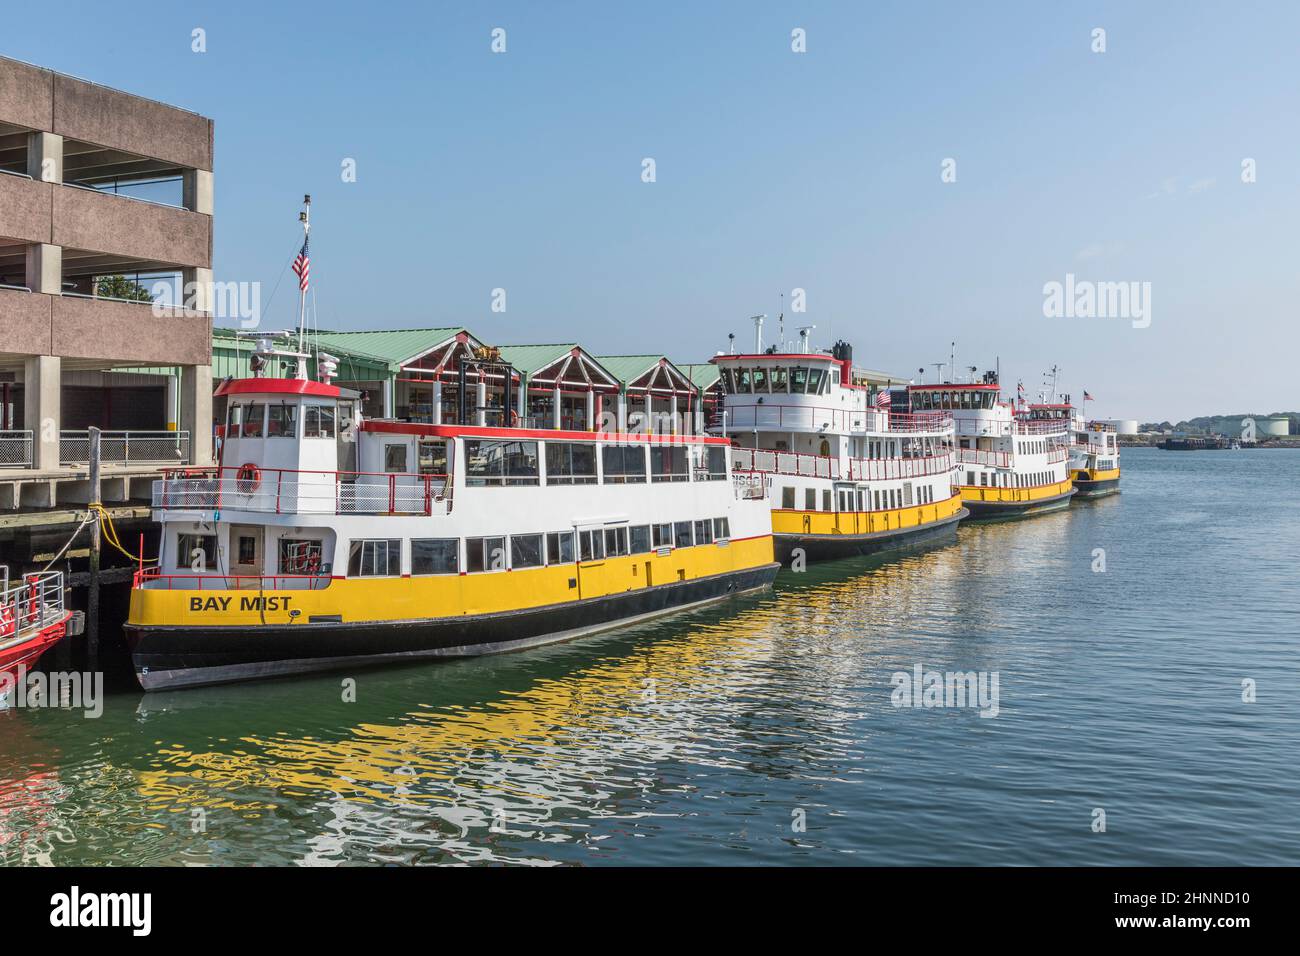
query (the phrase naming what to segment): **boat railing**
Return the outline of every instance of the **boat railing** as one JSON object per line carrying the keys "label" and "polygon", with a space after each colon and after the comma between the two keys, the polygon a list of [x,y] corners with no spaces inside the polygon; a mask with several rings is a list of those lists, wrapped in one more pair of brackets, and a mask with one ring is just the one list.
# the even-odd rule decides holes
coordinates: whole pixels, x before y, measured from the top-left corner
{"label": "boat railing", "polygon": [[854,481],[919,478],[937,474],[945,474],[951,472],[955,464],[955,459],[951,451],[935,455],[882,459],[850,459],[848,479]]}
{"label": "boat railing", "polygon": [[950,412],[936,411],[930,412],[896,413],[892,412],[888,413],[888,432],[916,433],[943,433],[953,428],[954,419]]}
{"label": "boat railing", "polygon": [[333,580],[329,573],[314,575],[292,574],[268,575],[243,575],[212,573],[162,573],[158,567],[139,569],[133,576],[133,587],[137,589],[156,590],[229,590],[254,591],[319,590],[327,589]]}
{"label": "boat railing", "polygon": [[840,475],[838,459],[811,454],[763,449],[732,448],[733,471],[772,473],[838,479]]}
{"label": "boat railing", "polygon": [[17,583],[10,583],[8,567],[0,567],[0,643],[28,630],[42,627],[62,617],[64,612],[64,592],[62,571],[45,571],[24,575]]}
{"label": "boat railing", "polygon": [[1006,452],[987,450],[962,448],[957,450],[957,460],[964,463],[971,463],[1004,468],[1010,467],[1010,454]]}
{"label": "boat railing", "polygon": [[1063,420],[1024,420],[1015,422],[1015,430],[1016,434],[1041,436],[1050,435],[1065,435],[1070,429],[1070,422]]}
{"label": "boat railing", "polygon": [[447,514],[450,510],[450,479],[446,474],[340,472],[267,469],[248,465],[198,471],[190,469],[172,472],[153,483],[152,507],[163,510],[224,510],[280,514]]}

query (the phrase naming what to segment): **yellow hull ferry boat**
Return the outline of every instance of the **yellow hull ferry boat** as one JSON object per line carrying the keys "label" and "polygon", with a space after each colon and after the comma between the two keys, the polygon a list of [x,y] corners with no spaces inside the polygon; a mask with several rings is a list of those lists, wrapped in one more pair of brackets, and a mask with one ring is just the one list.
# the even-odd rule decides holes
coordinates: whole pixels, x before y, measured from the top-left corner
{"label": "yellow hull ferry boat", "polygon": [[1076,410],[1072,423],[1072,439],[1069,465],[1078,499],[1094,499],[1118,493],[1120,480],[1120,451],[1117,431],[1114,425],[1098,421],[1086,421],[1085,416]]}
{"label": "yellow hull ferry boat", "polygon": [[761,479],[772,505],[772,527],[778,559],[829,559],[909,549],[953,540],[958,523],[968,513],[952,484],[954,462],[953,417],[945,411],[914,415],[891,411],[889,389],[853,366],[851,345],[839,341],[829,354],[809,351],[805,330],[798,352],[763,351],[757,334],[755,354],[717,354],[712,360],[719,367],[724,394],[722,414],[712,430],[731,438],[733,470]]}
{"label": "yellow hull ferry boat", "polygon": [[261,366],[286,358],[297,364],[298,378],[231,379],[217,390],[229,403],[217,468],[170,474],[153,486],[154,517],[161,525],[159,567],[141,570],[134,583],[126,630],[139,682],[148,691],[418,659],[493,653],[558,641],[770,586],[776,572],[768,504],[760,481],[731,473],[725,438],[518,428],[506,414],[518,373],[498,364],[491,367],[505,391],[500,427],[361,419],[358,393],[306,377],[306,354],[276,351],[264,342]]}
{"label": "yellow hull ferry boat", "polygon": [[953,416],[957,443],[955,484],[972,519],[1020,518],[1066,508],[1075,494],[1068,466],[1069,421],[1055,418],[1031,418],[1028,411],[1001,400],[997,374],[990,371],[979,381],[964,383],[915,384],[908,387],[910,406],[914,413],[948,412]]}

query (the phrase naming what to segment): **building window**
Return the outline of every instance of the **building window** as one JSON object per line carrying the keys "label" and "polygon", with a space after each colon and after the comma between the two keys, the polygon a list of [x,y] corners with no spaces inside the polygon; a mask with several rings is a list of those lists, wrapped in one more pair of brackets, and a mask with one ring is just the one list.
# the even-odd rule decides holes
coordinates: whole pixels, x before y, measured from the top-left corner
{"label": "building window", "polygon": [[400,576],[400,547],[401,543],[399,539],[367,539],[350,541],[348,577]]}
{"label": "building window", "polygon": [[412,539],[411,544],[411,575],[457,574],[459,569],[459,539]]}
{"label": "building window", "polygon": [[546,446],[546,467],[548,484],[593,484],[597,481],[596,469],[595,446],[591,444],[547,441]]}
{"label": "building window", "polygon": [[266,433],[268,438],[297,438],[296,419],[297,405],[281,404],[268,406],[268,417]]}
{"label": "building window", "polygon": [[407,473],[407,445],[403,443],[385,443],[384,448],[384,472],[389,473]]}
{"label": "building window", "polygon": [[538,442],[509,441],[467,440],[465,444],[466,470],[466,482],[468,486],[507,485],[535,485],[539,483],[538,457]]}
{"label": "building window", "polygon": [[327,573],[329,569],[324,566],[322,552],[322,541],[318,539],[302,539],[280,538],[278,547],[280,572],[285,574],[302,575],[312,575]]}
{"label": "building window", "polygon": [[683,522],[676,522],[674,526],[675,542],[675,547],[691,547],[693,543],[692,536],[692,524],[688,521]]}
{"label": "building window", "polygon": [[644,445],[628,446],[605,443],[602,447],[602,462],[604,481],[608,483],[637,483],[646,481],[646,459]]}
{"label": "building window", "polygon": [[573,540],[573,532],[559,532],[557,533],[547,533],[546,539],[547,563],[552,565],[572,563],[574,559]]}
{"label": "building window", "polygon": [[202,572],[217,565],[217,539],[215,535],[206,535],[182,533],[177,536],[177,553],[175,563],[178,569],[185,568]]}
{"label": "building window", "polygon": [[658,445],[650,449],[652,481],[685,481],[689,479],[686,448],[680,445]]}
{"label": "building window", "polygon": [[466,538],[466,571],[471,572],[498,571],[505,570],[506,564],[505,537],[500,537]]}
{"label": "building window", "polygon": [[335,410],[333,406],[321,405],[307,405],[304,410],[304,438],[335,438]]}
{"label": "building window", "polygon": [[541,534],[534,535],[519,535],[511,536],[510,544],[511,548],[511,567],[517,569],[543,566],[543,539]]}
{"label": "building window", "polygon": [[651,551],[651,529],[649,525],[640,525],[629,528],[630,542],[629,550],[631,554],[645,553]]}

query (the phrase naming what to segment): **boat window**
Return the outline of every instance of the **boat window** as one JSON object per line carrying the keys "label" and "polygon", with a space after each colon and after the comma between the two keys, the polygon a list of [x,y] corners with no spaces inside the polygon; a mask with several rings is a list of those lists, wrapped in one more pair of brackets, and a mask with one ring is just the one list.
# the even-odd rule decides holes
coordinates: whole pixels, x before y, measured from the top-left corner
{"label": "boat window", "polygon": [[753,373],[753,391],[756,393],[766,393],[768,390],[768,371],[764,368],[756,368]]}
{"label": "boat window", "polygon": [[808,375],[807,394],[821,394],[825,370],[821,368],[808,369]]}
{"label": "boat window", "polygon": [[494,485],[535,485],[539,483],[538,459],[538,443],[525,441],[465,440],[466,484],[472,487]]}
{"label": "boat window", "polygon": [[479,537],[466,539],[466,572],[500,571],[506,569],[505,537]]}
{"label": "boat window", "polygon": [[400,576],[400,547],[401,543],[399,539],[366,539],[350,541],[348,577]]}
{"label": "boat window", "polygon": [[719,540],[730,538],[729,523],[729,519],[725,517],[713,519],[714,531],[714,538]]}
{"label": "boat window", "polygon": [[688,521],[676,522],[674,526],[674,543],[676,547],[689,547],[693,545],[692,534],[692,524]]}
{"label": "boat window", "polygon": [[792,487],[783,487],[782,492],[782,509],[795,509],[795,499],[796,489]]}
{"label": "boat window", "polygon": [[652,481],[687,481],[689,477],[686,450],[682,445],[656,445],[650,449]]}
{"label": "boat window", "polygon": [[318,539],[305,539],[281,538],[278,545],[279,569],[281,573],[295,575],[313,575],[329,572],[323,563],[322,541]]}
{"label": "boat window", "polygon": [[552,565],[572,563],[574,559],[573,540],[573,532],[567,532],[547,533],[546,538],[547,563]]}
{"label": "boat window", "polygon": [[788,370],[784,367],[776,367],[771,370],[770,383],[772,393],[783,393],[787,391],[788,381]]}
{"label": "boat window", "polygon": [[511,536],[510,542],[511,554],[511,567],[516,569],[523,568],[540,567],[543,563],[542,545],[543,545],[542,535],[537,534]]}
{"label": "boat window", "polygon": [[810,511],[816,511],[816,493],[815,489],[805,489],[805,510]]}
{"label": "boat window", "polygon": [[188,568],[198,572],[206,572],[209,567],[217,568],[217,536],[186,533],[182,533],[177,536],[177,550],[175,564],[178,569]]}
{"label": "boat window", "polygon": [[548,484],[593,484],[597,481],[596,468],[595,445],[587,443],[576,443],[547,441],[546,446],[546,468]]}
{"label": "boat window", "polygon": [[651,530],[649,525],[631,526],[629,530],[630,542],[629,551],[632,555],[651,551]]}
{"label": "boat window", "polygon": [[263,437],[265,405],[258,403],[252,403],[245,408],[241,437],[246,438],[258,438]]}
{"label": "boat window", "polygon": [[832,495],[830,490],[823,490],[823,506],[822,510],[828,512],[832,511]]}
{"label": "boat window", "polygon": [[673,546],[673,526],[670,522],[653,525],[653,544],[654,548],[669,547]]}
{"label": "boat window", "polygon": [[752,392],[751,383],[751,370],[747,368],[742,368],[737,370],[737,388],[739,393],[748,394]]}
{"label": "boat window", "polygon": [[580,561],[601,560],[604,556],[604,541],[601,529],[578,531]]}
{"label": "boat window", "polygon": [[335,410],[333,406],[323,405],[307,405],[304,410],[304,438],[333,438],[335,434]]}
{"label": "boat window", "polygon": [[282,403],[277,405],[270,405],[268,409],[267,438],[297,438],[296,419],[297,406],[289,404]]}
{"label": "boat window", "polygon": [[712,519],[702,519],[694,521],[695,543],[699,545],[712,543],[713,539]]}
{"label": "boat window", "polygon": [[447,442],[441,439],[437,440],[420,439],[417,448],[418,469],[420,475],[428,475],[443,476],[448,474],[447,449]]}
{"label": "boat window", "polygon": [[459,549],[459,539],[411,539],[411,575],[457,574],[459,569],[458,553]]}
{"label": "boat window", "polygon": [[720,370],[720,374],[724,392],[730,394],[735,394],[733,370],[729,368],[724,368]]}
{"label": "boat window", "polygon": [[806,390],[808,378],[808,368],[796,367],[790,370],[790,392],[796,394],[803,394]]}
{"label": "boat window", "polygon": [[384,448],[384,472],[389,473],[407,473],[407,444],[403,443],[385,443]]}
{"label": "boat window", "polygon": [[627,527],[609,527],[604,530],[605,546],[605,554],[610,557],[628,555]]}
{"label": "boat window", "polygon": [[634,445],[604,444],[602,448],[602,466],[605,483],[643,483],[646,479],[646,458],[644,445]]}
{"label": "boat window", "polygon": [[698,480],[726,480],[726,455],[725,448],[715,445],[694,446],[692,456],[694,460],[693,465],[694,476]]}

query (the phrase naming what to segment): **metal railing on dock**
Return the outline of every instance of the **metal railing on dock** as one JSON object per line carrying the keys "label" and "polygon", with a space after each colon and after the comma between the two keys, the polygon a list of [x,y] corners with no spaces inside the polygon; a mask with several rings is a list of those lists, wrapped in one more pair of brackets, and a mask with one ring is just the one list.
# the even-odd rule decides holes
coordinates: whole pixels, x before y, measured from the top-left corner
{"label": "metal railing on dock", "polygon": [[[102,431],[101,436],[101,460],[105,463],[152,463],[185,464],[190,460],[190,432],[165,430],[161,431]],[[64,431],[60,432],[60,464],[84,464],[90,461],[90,440],[88,431]]]}
{"label": "metal railing on dock", "polygon": [[31,430],[1,430],[0,435],[0,468],[9,467],[30,467],[33,460],[33,434]]}

